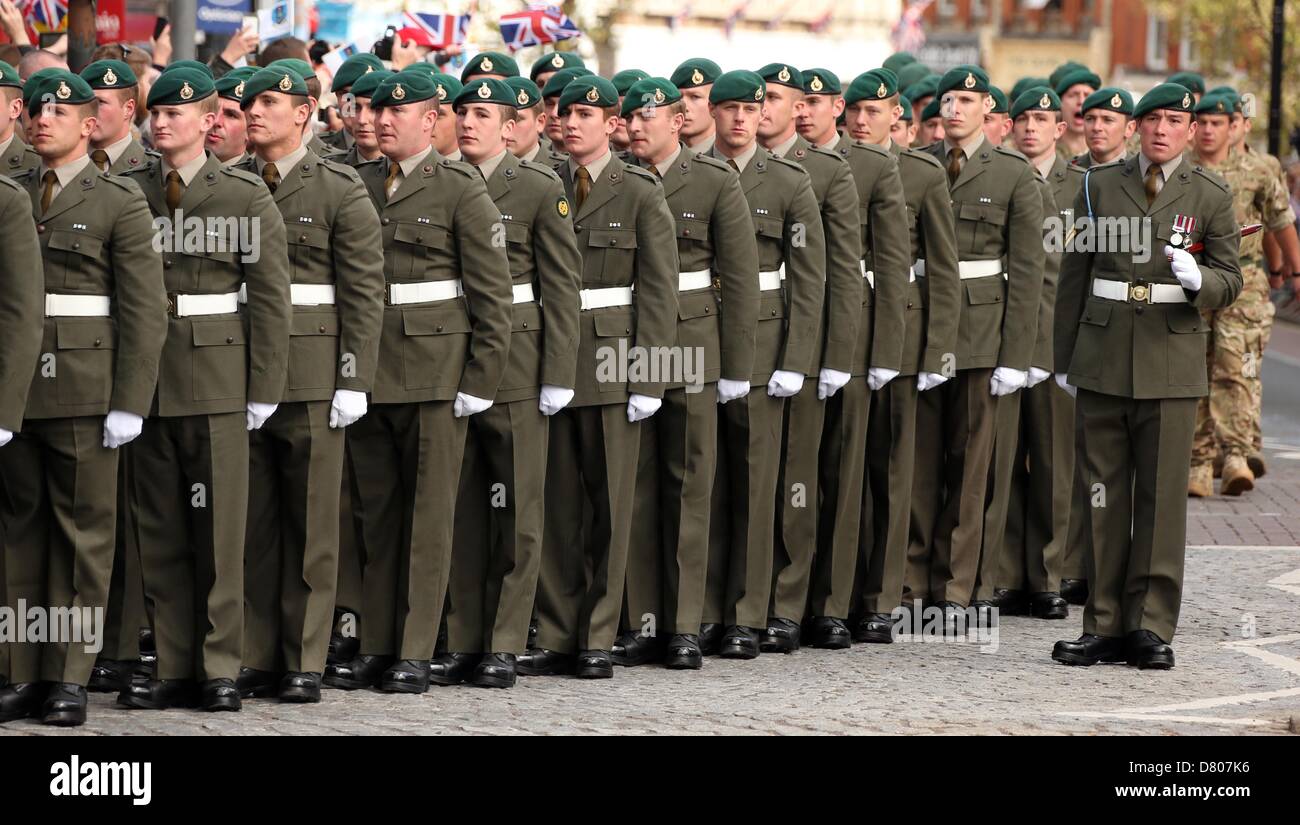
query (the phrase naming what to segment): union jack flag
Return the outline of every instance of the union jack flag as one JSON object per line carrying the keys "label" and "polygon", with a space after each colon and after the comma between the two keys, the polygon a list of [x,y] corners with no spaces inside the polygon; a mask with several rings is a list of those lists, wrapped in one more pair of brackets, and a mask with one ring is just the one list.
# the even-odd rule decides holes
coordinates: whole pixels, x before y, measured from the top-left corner
{"label": "union jack flag", "polygon": [[468,14],[459,15],[412,12],[406,11],[404,15],[404,23],[409,26],[421,29],[427,33],[437,49],[442,49],[456,43],[461,43],[466,40],[468,28],[472,17]]}
{"label": "union jack flag", "polygon": [[507,47],[513,52],[527,47],[579,37],[582,33],[575,23],[555,5],[533,5],[525,11],[504,14],[500,17],[499,26],[502,37]]}
{"label": "union jack flag", "polygon": [[64,0],[28,0],[24,9],[25,18],[32,21],[33,27],[37,32],[48,33],[62,31],[66,25],[66,17],[68,13],[68,3]]}
{"label": "union jack flag", "polygon": [[921,21],[925,11],[934,0],[911,0],[902,15],[891,31],[891,40],[895,51],[912,51],[921,47],[926,41],[926,35]]}

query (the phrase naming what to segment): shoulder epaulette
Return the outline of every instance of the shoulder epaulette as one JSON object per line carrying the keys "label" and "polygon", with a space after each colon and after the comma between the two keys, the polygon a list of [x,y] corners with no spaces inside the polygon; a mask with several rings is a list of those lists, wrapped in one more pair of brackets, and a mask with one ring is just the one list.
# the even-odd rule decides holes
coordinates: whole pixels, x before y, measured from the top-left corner
{"label": "shoulder epaulette", "polygon": [[693,153],[692,159],[706,167],[711,167],[720,171],[734,171],[724,162],[718,159],[703,153]]}
{"label": "shoulder epaulette", "polygon": [[1206,169],[1200,165],[1194,165],[1193,171],[1211,182],[1224,191],[1231,193],[1231,189],[1227,181],[1217,174]]}
{"label": "shoulder epaulette", "polygon": [[647,180],[653,183],[659,184],[659,178],[649,171],[639,166],[631,164],[625,164],[625,170],[634,175]]}
{"label": "shoulder epaulette", "polygon": [[264,184],[260,176],[245,170],[233,167],[225,166],[221,166],[220,171],[228,177],[256,186],[263,186]]}
{"label": "shoulder epaulette", "polygon": [[519,167],[523,169],[528,169],[553,181],[560,181],[560,177],[553,168],[545,164],[534,161],[520,160]]}
{"label": "shoulder epaulette", "polygon": [[919,149],[907,148],[900,153],[900,157],[907,157],[926,162],[943,171],[943,164],[935,157],[929,153]]}
{"label": "shoulder epaulette", "polygon": [[998,145],[993,147],[995,151],[1007,156],[1015,158],[1027,164],[1030,164],[1028,158],[1017,150]]}

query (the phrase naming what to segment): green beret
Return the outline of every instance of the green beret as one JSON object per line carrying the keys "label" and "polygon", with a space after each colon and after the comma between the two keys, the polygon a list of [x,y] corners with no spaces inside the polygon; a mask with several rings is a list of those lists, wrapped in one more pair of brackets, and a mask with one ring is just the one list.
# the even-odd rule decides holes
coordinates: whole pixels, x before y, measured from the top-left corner
{"label": "green beret", "polygon": [[369,53],[357,53],[346,59],[335,74],[330,88],[331,92],[337,93],[346,89],[351,86],[362,76],[370,72],[384,70],[384,66],[381,60],[376,55]]}
{"label": "green beret", "polygon": [[982,68],[969,64],[963,64],[948,70],[939,80],[936,90],[936,95],[941,96],[949,91],[954,90],[985,93],[989,93],[990,87],[988,75]]}
{"label": "green beret", "polygon": [[941,99],[936,95],[924,108],[921,114],[921,120],[926,121],[940,116]]}
{"label": "green beret", "polygon": [[707,58],[691,58],[681,63],[673,72],[670,77],[671,82],[680,89],[692,88],[714,83],[723,74],[717,63]]}
{"label": "green beret", "polygon": [[499,52],[488,51],[479,53],[467,63],[462,72],[460,79],[462,83],[475,75],[484,74],[497,74],[505,76],[516,76],[520,74],[517,63],[514,59],[507,55]]}
{"label": "green beret", "polygon": [[804,83],[801,71],[786,64],[776,63],[770,63],[757,70],[757,74],[767,82],[788,86],[802,91]]}
{"label": "green beret", "polygon": [[1010,114],[1013,120],[1026,111],[1061,111],[1061,102],[1058,96],[1050,89],[1045,86],[1035,86],[1026,90],[1016,98],[1010,109]]}
{"label": "green beret", "polygon": [[244,91],[240,99],[242,109],[248,109],[258,95],[266,92],[279,93],[287,95],[307,97],[308,93],[305,82],[300,76],[286,66],[275,67],[269,64],[246,81]]}
{"label": "green beret", "polygon": [[745,70],[737,70],[724,73],[715,80],[709,95],[709,103],[718,104],[729,101],[756,102],[764,102],[766,94],[766,81],[757,73]]}
{"label": "green beret", "polygon": [[146,104],[147,108],[163,105],[172,106],[194,103],[204,99],[215,93],[215,83],[210,75],[193,68],[182,67],[165,72],[155,80],[149,91]]}
{"label": "green beret", "polygon": [[438,98],[438,87],[426,74],[404,70],[382,80],[371,95],[371,108],[378,108],[408,104]]}
{"label": "green beret", "polygon": [[1101,87],[1102,83],[1098,75],[1085,68],[1073,71],[1061,76],[1053,87],[1058,96],[1064,96],[1067,90],[1073,86],[1082,84],[1095,90]]}
{"label": "green beret", "polygon": [[1056,67],[1049,76],[1047,84],[1049,87],[1054,89],[1058,86],[1059,82],[1065,75],[1078,70],[1089,70],[1087,66],[1076,61],[1071,60],[1063,63]]}
{"label": "green beret", "polygon": [[209,79],[214,79],[213,73],[210,67],[206,64],[196,60],[185,59],[175,61],[169,64],[163,69],[162,75],[178,69],[185,69],[198,70],[206,73]]}
{"label": "green beret", "polygon": [[611,81],[593,74],[576,78],[566,85],[559,98],[558,111],[563,112],[573,105],[583,105],[597,107],[615,107],[619,105],[618,92]]}
{"label": "green beret", "polygon": [[21,89],[23,84],[16,69],[6,62],[0,60],[0,86],[11,86]]}
{"label": "green beret", "polygon": [[542,90],[542,98],[559,96],[568,83],[579,77],[589,76],[593,74],[588,68],[575,66],[566,68],[558,71],[549,78]]}
{"label": "green beret", "polygon": [[579,54],[573,51],[556,51],[544,55],[532,64],[529,79],[535,82],[539,74],[546,72],[552,72],[571,67],[585,68],[585,63]]}
{"label": "green beret", "polygon": [[1134,105],[1131,95],[1125,90],[1114,87],[1103,87],[1086,98],[1081,109],[1081,115],[1094,108],[1102,108],[1118,112],[1131,117],[1134,111]]}
{"label": "green beret", "polygon": [[1221,86],[1209,90],[1206,94],[1214,94],[1226,92],[1234,95],[1238,94],[1234,87],[1226,85]]}
{"label": "green beret", "polygon": [[1024,77],[1018,80],[1011,89],[1010,98],[1013,102],[1017,100],[1023,92],[1031,88],[1042,86],[1051,88],[1046,78]]}
{"label": "green beret", "polygon": [[611,80],[618,92],[620,97],[625,96],[630,88],[636,83],[650,77],[649,73],[638,69],[625,69],[615,74]]}
{"label": "green beret", "polygon": [[[464,89],[462,81],[451,75],[438,72],[434,72],[429,77],[434,86],[435,95],[442,104],[455,100]],[[409,66],[404,72],[410,72]],[[420,73],[419,69],[412,73]]]}
{"label": "green beret", "polygon": [[218,96],[241,103],[246,86],[246,82],[260,71],[256,66],[245,66],[233,70],[216,80],[214,85]]}
{"label": "green beret", "polygon": [[65,69],[52,67],[33,74],[24,88],[24,98],[27,102],[29,116],[37,117],[42,105],[48,102],[73,105],[95,102],[93,90],[83,78]]}
{"label": "green beret", "polygon": [[1173,74],[1168,77],[1166,82],[1179,84],[1196,94],[1206,94],[1206,89],[1203,76],[1198,73],[1189,71],[1181,71]]}
{"label": "green beret", "polygon": [[842,89],[839,77],[829,70],[822,68],[803,69],[804,89],[805,94],[816,94],[838,96],[842,94]]}
{"label": "green beret", "polygon": [[541,91],[533,80],[521,77],[510,77],[504,81],[511,91],[514,98],[514,104],[518,110],[534,107],[542,101]]}
{"label": "green beret", "polygon": [[937,96],[937,92],[940,76],[936,74],[931,74],[909,86],[901,86],[905,95],[914,101],[918,101],[924,98]]}
{"label": "green beret", "polygon": [[931,71],[926,65],[916,62],[894,70],[898,78],[898,85],[899,89],[905,89],[919,82],[932,75],[936,78],[936,83],[939,76]]}
{"label": "green beret", "polygon": [[993,86],[989,86],[989,94],[994,98],[994,105],[990,113],[999,114],[1009,114],[1009,104],[1005,94],[999,87]]}
{"label": "green beret", "polygon": [[1191,113],[1194,104],[1190,90],[1178,84],[1170,83],[1163,83],[1158,85],[1141,97],[1134,109],[1134,118],[1140,118],[1156,109],[1168,109]]}
{"label": "green beret", "polygon": [[900,95],[899,104],[902,108],[902,112],[900,116],[900,120],[911,122],[913,119],[913,108],[910,100],[904,95]]}
{"label": "green beret", "polygon": [[1219,114],[1230,115],[1241,110],[1240,100],[1234,96],[1224,93],[1206,94],[1195,107],[1194,114]]}
{"label": "green beret", "polygon": [[380,69],[363,75],[350,85],[348,92],[355,98],[370,98],[383,80],[391,77],[396,73],[384,69]]}
{"label": "green beret", "polygon": [[288,70],[298,75],[304,82],[316,76],[312,67],[307,61],[297,58],[284,58],[268,63],[265,68],[279,70]]}
{"label": "green beret", "polygon": [[137,85],[138,81],[134,73],[126,63],[118,60],[107,59],[94,62],[85,67],[80,74],[94,90],[131,88]]}
{"label": "green beret", "polygon": [[631,86],[626,92],[622,106],[621,114],[625,119],[640,108],[670,105],[682,99],[682,94],[668,79],[660,77],[651,77],[639,81]]}
{"label": "green beret", "polygon": [[883,100],[898,92],[896,86],[891,84],[893,73],[886,69],[881,68],[868,71],[861,74],[852,81],[845,95],[846,105],[851,105],[863,100]]}
{"label": "green beret", "polygon": [[908,51],[901,51],[888,56],[882,66],[896,73],[902,67],[916,62],[916,58]]}
{"label": "green beret", "polygon": [[494,78],[478,77],[463,85],[461,92],[453,100],[453,108],[472,103],[478,103],[500,105],[509,107],[513,109],[515,105],[514,95],[509,86],[502,81]]}

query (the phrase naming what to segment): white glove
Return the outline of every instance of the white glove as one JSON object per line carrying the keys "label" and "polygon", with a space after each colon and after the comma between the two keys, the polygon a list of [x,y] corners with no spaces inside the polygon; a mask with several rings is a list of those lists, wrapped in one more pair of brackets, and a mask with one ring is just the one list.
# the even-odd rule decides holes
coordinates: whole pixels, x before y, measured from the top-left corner
{"label": "white glove", "polygon": [[634,423],[649,418],[657,412],[663,403],[661,399],[651,397],[631,392],[628,399],[627,408],[627,414],[629,422]]}
{"label": "white glove", "polygon": [[539,402],[539,411],[546,416],[550,416],[564,408],[571,402],[575,395],[575,390],[556,386],[543,384],[540,389]]}
{"label": "white glove", "polygon": [[724,405],[729,402],[746,396],[749,392],[751,387],[749,381],[742,381],[720,378],[717,383],[717,400],[720,405]]}
{"label": "white glove", "polygon": [[131,442],[142,433],[143,418],[136,414],[123,411],[111,410],[105,417],[103,436],[103,446],[112,450]]}
{"label": "white glove", "polygon": [[14,435],[12,431],[0,427],[0,447],[3,447],[11,441]]}
{"label": "white glove", "polygon": [[367,398],[365,392],[343,389],[336,389],[331,403],[329,426],[333,428],[345,428],[353,423],[366,414],[368,407]]}
{"label": "white glove", "polygon": [[1167,245],[1164,251],[1170,262],[1173,273],[1183,288],[1194,292],[1200,290],[1202,283],[1202,278],[1199,266],[1191,254],[1184,250]]}
{"label": "white glove", "polygon": [[1055,376],[1055,381],[1059,387],[1073,398],[1077,396],[1077,388],[1068,383],[1068,376],[1064,373],[1057,373]]}
{"label": "white glove", "polygon": [[881,389],[899,375],[899,371],[887,368],[870,367],[867,376],[869,390],[876,391]]}
{"label": "white glove", "polygon": [[1041,383],[1051,377],[1051,373],[1036,367],[1030,367],[1028,374],[1027,388],[1031,388]]}
{"label": "white glove", "polygon": [[471,416],[487,410],[493,405],[493,401],[476,397],[466,393],[458,392],[453,405],[453,413],[455,418]]}
{"label": "white glove", "polygon": [[805,379],[804,375],[796,372],[783,370],[775,370],[768,383],[768,394],[773,397],[784,398],[793,396],[801,390]]}
{"label": "white glove", "polygon": [[246,406],[246,412],[247,430],[252,431],[260,429],[264,424],[274,413],[278,407],[278,404],[272,404],[249,401]]}
{"label": "white glove", "polygon": [[942,374],[929,372],[920,372],[917,378],[918,391],[923,392],[937,387],[948,381],[948,376]]}
{"label": "white glove", "polygon": [[1008,395],[1026,386],[1028,378],[1028,372],[1006,367],[997,367],[992,374],[990,385],[992,396],[1003,396]]}
{"label": "white glove", "polygon": [[828,368],[820,368],[818,382],[818,400],[825,400],[833,396],[848,383],[852,374]]}

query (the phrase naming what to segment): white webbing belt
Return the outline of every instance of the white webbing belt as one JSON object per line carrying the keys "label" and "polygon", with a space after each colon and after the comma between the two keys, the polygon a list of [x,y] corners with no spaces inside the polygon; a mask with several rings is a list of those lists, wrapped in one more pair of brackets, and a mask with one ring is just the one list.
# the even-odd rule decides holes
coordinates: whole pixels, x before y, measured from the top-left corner
{"label": "white webbing belt", "polygon": [[182,317],[230,314],[238,312],[239,292],[220,294],[180,294],[169,297],[169,302],[175,302],[171,313],[176,317]]}
{"label": "white webbing belt", "polygon": [[463,294],[461,278],[447,280],[410,283],[395,283],[388,286],[389,305],[399,305],[440,301],[456,298]]}
{"label": "white webbing belt", "polygon": [[1147,303],[1187,303],[1186,293],[1180,285],[1172,284],[1133,284],[1129,282],[1098,278],[1093,280],[1092,294],[1097,297],[1118,301],[1133,301]]}
{"label": "white webbing belt", "polygon": [[784,262],[780,267],[776,270],[759,272],[759,283],[760,291],[769,291],[781,288],[781,282],[786,278]]}
{"label": "white webbing belt", "polygon": [[[963,280],[997,275],[1001,275],[1006,279],[1006,267],[1001,259],[993,259],[989,260],[959,261],[958,266],[959,278]],[[915,275],[919,277],[925,277],[926,273],[925,266],[925,259],[917,259],[914,263],[913,267]]]}
{"label": "white webbing belt", "polygon": [[106,317],[110,315],[110,300],[109,296],[52,294],[46,294],[44,301],[44,317]]}
{"label": "white webbing belt", "polygon": [[617,306],[631,306],[633,302],[633,291],[631,287],[610,287],[604,288],[580,289],[580,309],[584,311]]}
{"label": "white webbing belt", "polygon": [[[866,269],[865,261],[860,261],[860,267],[864,278],[873,290],[875,286],[874,281],[875,277],[873,271]],[[915,282],[918,272],[915,266],[909,267],[909,283]]]}
{"label": "white webbing belt", "polygon": [[710,269],[696,271],[679,273],[679,292],[685,292],[700,289],[707,288],[712,285],[712,273]]}
{"label": "white webbing belt", "polygon": [[522,284],[516,284],[512,286],[513,293],[512,304],[529,303],[535,301],[532,283],[524,283]]}

